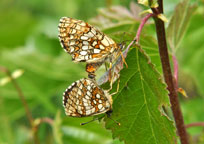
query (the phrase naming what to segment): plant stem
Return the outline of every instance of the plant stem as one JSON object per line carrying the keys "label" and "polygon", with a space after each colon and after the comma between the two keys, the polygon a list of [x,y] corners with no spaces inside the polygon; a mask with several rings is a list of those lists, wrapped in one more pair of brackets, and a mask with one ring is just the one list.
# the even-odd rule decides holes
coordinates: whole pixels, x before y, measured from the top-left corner
{"label": "plant stem", "polygon": [[136,40],[136,45],[139,41],[141,32],[145,24],[148,20],[148,19],[154,15],[155,14],[149,13],[151,14],[147,14],[142,20],[138,28],[136,36],[134,40]]}
{"label": "plant stem", "polygon": [[195,123],[191,123],[186,125],[185,127],[188,128],[192,127],[203,126],[204,128],[204,122],[197,122]]}
{"label": "plant stem", "polygon": [[174,53],[172,56],[174,70],[174,74],[175,84],[176,89],[178,90],[178,62],[176,57]]}
{"label": "plant stem", "polygon": [[[170,65],[168,52],[166,39],[164,23],[162,20],[156,17],[154,19],[155,21],[157,37],[159,49],[160,57],[162,65],[163,73],[165,81],[167,85],[167,89],[170,91],[169,95],[171,106],[177,129],[180,139],[181,143],[184,144],[189,144],[187,134],[185,127],[183,118],[179,102],[176,88],[174,84],[173,78]],[[158,9],[154,8],[152,8],[153,13],[157,15],[158,15],[158,11],[159,13],[163,13],[163,2],[162,0],[158,0],[159,5]]]}
{"label": "plant stem", "polygon": [[39,143],[36,131],[35,132],[35,128],[33,124],[34,121],[32,115],[30,111],[27,103],[24,96],[22,91],[21,89],[14,78],[12,76],[10,72],[7,68],[0,66],[0,70],[5,73],[6,73],[9,78],[10,78],[12,83],[17,91],[19,97],[24,107],[26,114],[27,117],[29,121],[29,123],[32,129],[34,137],[35,144],[38,144]]}
{"label": "plant stem", "polygon": [[45,117],[46,118],[41,118],[40,123],[44,123],[42,122],[47,123],[52,126],[54,122],[51,118]]}

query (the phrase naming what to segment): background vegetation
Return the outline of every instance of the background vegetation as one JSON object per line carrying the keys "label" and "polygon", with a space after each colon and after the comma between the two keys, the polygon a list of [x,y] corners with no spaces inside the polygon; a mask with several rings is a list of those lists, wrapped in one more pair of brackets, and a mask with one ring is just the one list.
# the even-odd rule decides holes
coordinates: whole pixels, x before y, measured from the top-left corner
{"label": "background vegetation", "polygon": [[[57,26],[60,18],[66,16],[87,21],[100,28],[105,33],[120,43],[123,31],[129,33],[123,38],[127,41],[127,45],[133,38],[141,19],[139,13],[143,7],[139,7],[130,0],[114,0],[110,1],[98,0],[54,0],[50,1],[30,0],[12,1],[14,0],[2,0],[0,3],[0,65],[8,69],[12,72],[20,69],[25,72],[20,76],[16,80],[25,97],[34,119],[39,118],[49,118],[53,121],[46,121],[39,125],[37,134],[41,143],[71,143],[75,144],[81,143],[86,144],[96,143],[100,144],[109,143],[121,143],[115,134],[116,139],[112,140],[112,135],[110,130],[106,130],[103,122],[95,122],[81,127],[79,123],[93,119],[91,118],[71,118],[65,116],[62,104],[62,94],[67,87],[73,82],[88,75],[84,72],[84,64],[76,64],[71,61],[71,57],[63,51],[59,43]],[[169,50],[171,54],[175,52],[178,60],[179,68],[179,80],[178,85],[186,91],[188,97],[184,97],[180,93],[179,97],[184,117],[185,124],[196,122],[204,122],[204,71],[203,67],[204,63],[203,57],[204,53],[204,46],[203,42],[204,32],[204,5],[202,0],[198,1],[190,1],[190,7],[185,8],[179,13],[174,9],[180,0],[164,0],[164,9],[166,17],[170,20],[175,11],[178,15],[184,13],[189,19],[182,20],[179,26],[178,22],[182,17],[180,17],[173,23],[178,30],[174,31],[173,38],[168,33]],[[0,72],[0,143],[14,143],[18,144],[27,143],[32,143],[32,131],[26,116],[24,108],[16,90],[11,82],[4,83],[7,76],[4,72]],[[141,42],[142,49],[146,52],[152,63],[156,66],[156,70],[162,73],[155,33],[155,26],[151,19],[145,26],[142,33]],[[204,131],[203,127],[195,127],[187,129],[192,142],[200,143],[204,143]],[[109,11],[108,8],[118,5],[113,11]],[[103,67],[98,73],[99,77],[104,72]],[[181,35],[176,35],[177,31],[181,31]],[[120,103],[120,99],[117,99],[115,103]],[[185,13],[190,8],[191,12]],[[111,127],[109,121],[107,127]],[[121,111],[120,108],[116,113]],[[174,42],[172,47],[172,41]]]}

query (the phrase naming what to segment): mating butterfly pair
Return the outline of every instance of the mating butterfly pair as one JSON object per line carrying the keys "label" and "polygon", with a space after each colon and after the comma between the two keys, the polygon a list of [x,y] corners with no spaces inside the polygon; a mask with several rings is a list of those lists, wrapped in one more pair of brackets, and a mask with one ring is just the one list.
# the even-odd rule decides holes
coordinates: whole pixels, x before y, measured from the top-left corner
{"label": "mating butterfly pair", "polygon": [[107,112],[111,111],[112,107],[112,100],[111,96],[108,91],[100,88],[97,84],[95,80],[95,72],[104,62],[108,62],[112,63],[120,54],[122,50],[121,46],[117,44],[111,39],[94,27],[83,21],[71,18],[63,17],[60,21],[58,28],[59,28],[59,39],[61,44],[65,51],[71,55],[74,62],[87,62],[86,68],[86,72],[87,70],[89,79],[83,78],[71,84],[65,92],[63,98],[63,102],[65,109],[66,115],[76,117],[82,117],[96,115]]}

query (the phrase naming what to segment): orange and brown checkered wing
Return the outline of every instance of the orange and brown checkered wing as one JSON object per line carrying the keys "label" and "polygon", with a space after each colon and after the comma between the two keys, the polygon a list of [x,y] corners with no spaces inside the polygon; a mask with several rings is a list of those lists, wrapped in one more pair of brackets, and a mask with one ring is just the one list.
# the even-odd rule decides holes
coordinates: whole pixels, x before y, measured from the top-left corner
{"label": "orange and brown checkered wing", "polygon": [[80,61],[89,63],[96,62],[100,62],[102,61],[108,56],[118,49],[118,45],[110,38],[100,31],[94,27],[83,21],[74,19],[72,18],[64,17],[60,19],[60,22],[58,27],[59,31],[59,39],[61,44],[65,51],[69,53],[72,57],[73,61],[80,62]]}
{"label": "orange and brown checkered wing", "polygon": [[66,115],[76,117],[83,117],[95,115],[99,114],[104,113],[111,109],[111,103],[107,97],[106,98],[106,93],[99,87],[97,85],[93,80],[84,78],[85,79],[81,79],[75,82],[70,86],[66,90],[63,97],[63,103],[65,110]]}

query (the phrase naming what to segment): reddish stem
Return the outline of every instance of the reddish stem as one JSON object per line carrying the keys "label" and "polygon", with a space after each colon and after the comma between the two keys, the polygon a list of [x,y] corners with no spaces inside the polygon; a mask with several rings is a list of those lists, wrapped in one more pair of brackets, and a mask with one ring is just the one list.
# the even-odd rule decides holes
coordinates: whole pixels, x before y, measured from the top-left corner
{"label": "reddish stem", "polygon": [[204,128],[204,122],[198,122],[194,123],[188,124],[184,127],[188,128],[193,127],[203,126]]}
{"label": "reddish stem", "polygon": [[148,19],[154,15],[155,14],[149,13],[151,14],[147,14],[143,19],[140,24],[138,28],[137,33],[135,39],[137,44],[139,41],[141,32],[145,24],[148,20]]}
{"label": "reddish stem", "polygon": [[[180,140],[182,144],[188,144],[188,138],[184,123],[184,121],[181,110],[179,101],[178,99],[177,90],[175,86],[174,79],[173,81],[174,77],[172,75],[170,64],[168,51],[166,39],[166,34],[164,24],[164,22],[160,19],[156,17],[154,19],[156,28],[158,44],[159,48],[160,57],[162,65],[163,73],[165,81],[167,85],[167,88],[169,92],[169,96],[171,105],[171,107],[175,121]],[[152,8],[153,14],[154,12],[156,16],[158,13],[163,13],[163,2],[162,0],[158,0],[159,7],[157,8]]]}
{"label": "reddish stem", "polygon": [[178,63],[177,59],[175,55],[173,55],[172,58],[173,60],[174,72],[175,84],[177,90],[178,88]]}
{"label": "reddish stem", "polygon": [[40,120],[40,124],[44,122],[45,123],[47,123],[51,125],[51,127],[54,121],[50,118],[46,117],[45,118],[41,118]]}
{"label": "reddish stem", "polygon": [[123,54],[125,58],[127,56],[127,52],[128,52],[130,47],[134,44],[135,41],[137,45],[139,42],[141,33],[143,28],[145,24],[148,20],[150,17],[154,16],[154,14],[150,13],[151,14],[147,14],[142,20],[138,28],[136,35],[133,40],[127,47]]}

